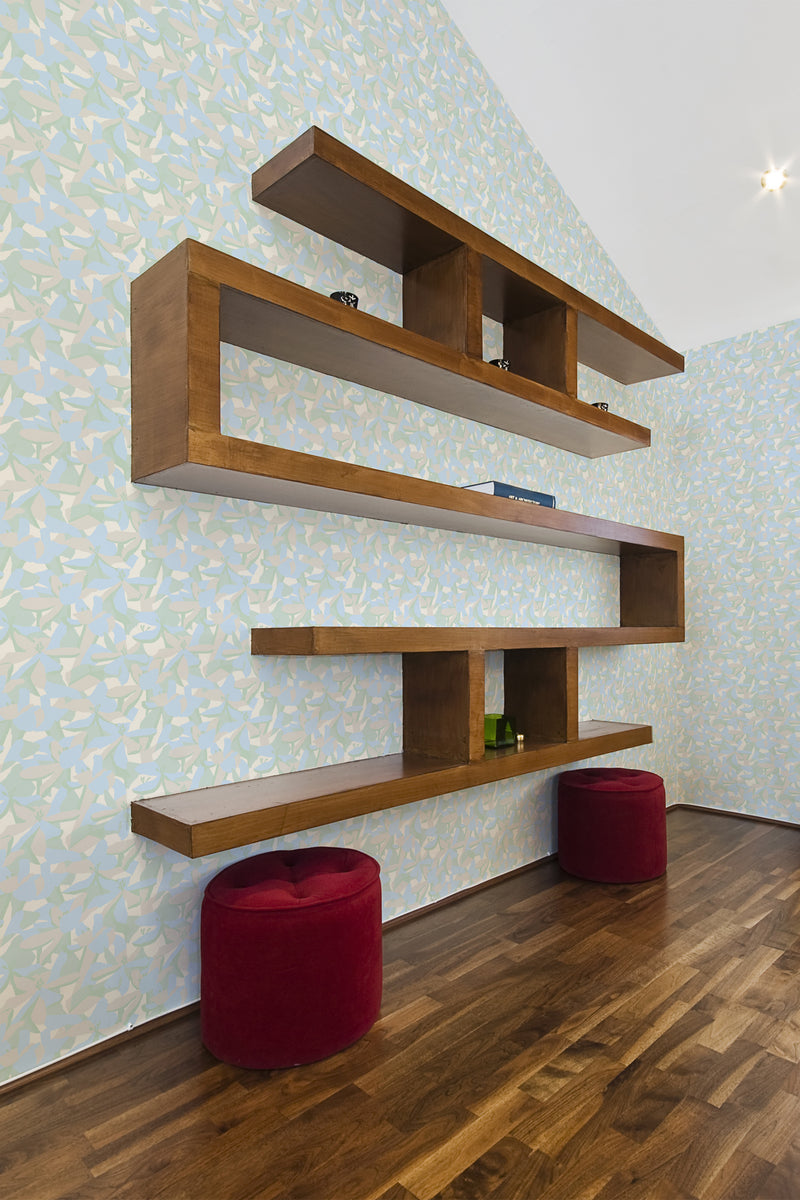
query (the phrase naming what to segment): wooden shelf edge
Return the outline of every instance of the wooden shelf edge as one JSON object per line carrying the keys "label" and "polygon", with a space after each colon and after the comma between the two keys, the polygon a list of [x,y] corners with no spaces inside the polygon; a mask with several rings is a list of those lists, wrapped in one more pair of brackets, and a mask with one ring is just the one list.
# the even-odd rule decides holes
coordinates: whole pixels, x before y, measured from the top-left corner
{"label": "wooden shelf edge", "polygon": [[597,553],[620,555],[622,546],[683,552],[682,536],[530,504],[447,485],[213,433],[189,429],[187,460],[163,470],[134,478],[134,482],[395,522],[530,542]]}
{"label": "wooden shelf edge", "polygon": [[651,726],[594,721],[582,723],[577,741],[502,751],[488,751],[485,758],[475,763],[443,763],[398,754],[220,786],[159,798],[131,802],[131,831],[191,858],[199,857],[438,796],[653,742]]}
{"label": "wooden shelf edge", "polygon": [[665,643],[685,641],[684,627],[671,627],[497,628],[318,626],[294,626],[290,627],[256,627],[251,629],[251,655],[306,656],[421,653],[444,651],[474,650],[483,651],[548,647],[586,647]]}

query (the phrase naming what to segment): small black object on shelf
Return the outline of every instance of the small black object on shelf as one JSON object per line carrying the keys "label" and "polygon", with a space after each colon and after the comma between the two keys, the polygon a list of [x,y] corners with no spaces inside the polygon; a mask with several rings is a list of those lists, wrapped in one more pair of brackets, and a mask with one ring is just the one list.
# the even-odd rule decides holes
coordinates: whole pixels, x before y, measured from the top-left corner
{"label": "small black object on shelf", "polygon": [[599,410],[607,412],[610,408],[606,402],[596,402],[591,405],[599,409]]}
{"label": "small black object on shelf", "polygon": [[346,291],[335,291],[330,294],[331,298],[349,307],[358,308],[359,299],[358,295],[354,293]]}
{"label": "small black object on shelf", "polygon": [[502,370],[509,371],[510,369],[510,360],[503,358],[490,359],[490,364],[495,366]]}

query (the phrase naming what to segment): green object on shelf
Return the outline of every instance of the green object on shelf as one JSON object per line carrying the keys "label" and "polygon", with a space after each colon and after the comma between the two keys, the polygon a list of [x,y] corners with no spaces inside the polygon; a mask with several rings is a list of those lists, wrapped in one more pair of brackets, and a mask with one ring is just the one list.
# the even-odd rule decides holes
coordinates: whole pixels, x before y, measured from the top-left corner
{"label": "green object on shelf", "polygon": [[516,732],[514,718],[504,714],[490,713],[484,716],[484,735],[485,747],[498,748],[516,745]]}

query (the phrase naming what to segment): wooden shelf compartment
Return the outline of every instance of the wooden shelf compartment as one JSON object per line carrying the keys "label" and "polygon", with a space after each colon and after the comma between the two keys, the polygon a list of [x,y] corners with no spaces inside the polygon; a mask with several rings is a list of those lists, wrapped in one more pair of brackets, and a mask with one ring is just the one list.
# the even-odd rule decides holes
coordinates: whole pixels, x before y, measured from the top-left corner
{"label": "wooden shelf compartment", "polygon": [[452,792],[652,742],[651,727],[594,721],[581,724],[576,741],[486,753],[482,761],[445,763],[428,757],[403,753],[221,785],[170,796],[132,802],[132,831],[192,858],[199,857]]}
{"label": "wooden shelf compartment", "polygon": [[[651,742],[650,726],[578,721],[578,647],[683,639],[683,539],[669,534],[531,505],[222,435],[219,343],[231,343],[591,457],[649,445],[649,430],[581,403],[574,394],[578,360],[626,383],[683,369],[680,356],[555,279],[316,130],[259,174],[271,206],[282,191],[290,215],[404,274],[404,329],[191,241],[184,242],[132,285],[132,478],[139,482],[618,556],[620,560],[620,629],[491,631],[480,630],[304,631],[294,650],[268,648],[269,631],[253,631],[254,653],[401,653],[403,657],[403,753],[132,803],[132,829],[192,857]],[[483,748],[484,657],[488,648],[505,651],[505,711],[515,713],[526,747],[492,751]],[[483,312],[503,323],[506,348],[519,366],[513,374],[482,362],[478,328]]]}
{"label": "wooden shelf compartment", "polygon": [[474,355],[482,354],[479,322],[482,312],[505,325],[506,354],[518,370],[573,395],[578,361],[626,385],[683,371],[683,356],[525,258],[317,127],[311,127],[252,174],[252,199],[404,276],[404,323]]}
{"label": "wooden shelf compartment", "polygon": [[175,465],[191,434],[221,435],[220,415],[219,344],[224,342],[384,392],[591,458],[649,446],[650,430],[615,414],[603,412],[561,391],[497,367],[415,331],[405,329],[360,310],[347,308],[330,298],[188,239],[134,281],[131,290],[133,454],[134,479],[140,481],[163,465]]}
{"label": "wooden shelf compartment", "polygon": [[[677,630],[634,630],[382,629],[254,629],[251,634],[254,654],[402,653],[403,753],[202,789],[177,795],[132,802],[132,830],[192,858],[440,795],[652,742],[651,726],[578,720],[578,645],[615,645],[628,641],[676,640]],[[484,748],[485,652],[496,648],[504,651],[504,710],[515,717],[518,731],[524,735],[524,747],[495,750]]]}

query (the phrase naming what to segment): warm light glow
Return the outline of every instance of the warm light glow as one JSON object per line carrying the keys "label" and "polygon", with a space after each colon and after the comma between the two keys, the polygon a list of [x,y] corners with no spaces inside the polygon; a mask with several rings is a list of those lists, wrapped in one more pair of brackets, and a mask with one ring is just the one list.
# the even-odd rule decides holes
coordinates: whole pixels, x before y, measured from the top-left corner
{"label": "warm light glow", "polygon": [[772,168],[763,173],[761,180],[762,187],[768,191],[776,191],[782,188],[785,184],[787,180],[787,175],[785,169],[781,168]]}

